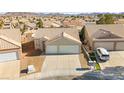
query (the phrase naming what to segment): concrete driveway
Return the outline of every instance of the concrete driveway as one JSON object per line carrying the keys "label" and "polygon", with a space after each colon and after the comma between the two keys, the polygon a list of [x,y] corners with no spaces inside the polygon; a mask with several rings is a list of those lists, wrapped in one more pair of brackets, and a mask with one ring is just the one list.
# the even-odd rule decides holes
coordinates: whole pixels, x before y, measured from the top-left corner
{"label": "concrete driveway", "polygon": [[81,71],[78,71],[75,69],[80,68],[81,68],[81,65],[79,59],[79,55],[47,55],[44,61],[43,66],[41,70],[41,79],[67,79],[66,77],[68,77],[68,79],[71,79],[70,77],[75,77],[73,76],[81,75]]}
{"label": "concrete driveway", "polygon": [[110,54],[110,60],[106,62],[100,63],[99,63],[101,68],[104,69],[114,67],[118,67],[119,66],[124,67],[124,51],[113,51],[109,52]]}

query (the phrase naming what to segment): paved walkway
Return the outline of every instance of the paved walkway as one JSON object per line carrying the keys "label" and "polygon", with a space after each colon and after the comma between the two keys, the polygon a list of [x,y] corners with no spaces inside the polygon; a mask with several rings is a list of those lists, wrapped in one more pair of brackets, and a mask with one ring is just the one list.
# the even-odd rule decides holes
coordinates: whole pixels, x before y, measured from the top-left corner
{"label": "paved walkway", "polygon": [[47,55],[44,61],[43,66],[41,70],[41,79],[57,79],[57,76],[60,80],[61,77],[64,77],[69,76],[67,77],[81,75],[82,73],[82,71],[78,71],[75,69],[81,68],[81,65],[79,59],[79,55],[49,55],[48,57]]}

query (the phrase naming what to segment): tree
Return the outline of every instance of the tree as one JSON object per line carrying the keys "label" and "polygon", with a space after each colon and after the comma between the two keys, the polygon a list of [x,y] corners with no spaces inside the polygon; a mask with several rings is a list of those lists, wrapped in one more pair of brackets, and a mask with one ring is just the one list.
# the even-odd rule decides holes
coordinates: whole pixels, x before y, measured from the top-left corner
{"label": "tree", "polygon": [[79,33],[80,39],[82,41],[84,41],[85,37],[85,26],[84,26]]}
{"label": "tree", "polygon": [[36,24],[37,27],[39,28],[43,28],[43,23],[41,19],[36,20],[38,21]]}
{"label": "tree", "polygon": [[3,21],[1,19],[0,21],[0,29],[1,29],[3,25]]}
{"label": "tree", "polygon": [[112,15],[111,14],[107,14],[103,16],[105,16],[105,23],[108,24],[114,24],[114,20]]}
{"label": "tree", "polygon": [[96,23],[97,24],[114,24],[114,19],[112,14],[106,14],[102,16]]}
{"label": "tree", "polygon": [[105,24],[105,17],[100,18],[97,22],[96,20],[96,24]]}
{"label": "tree", "polygon": [[27,29],[25,23],[23,27],[23,28],[20,29],[22,36],[24,33]]}
{"label": "tree", "polygon": [[103,18],[103,14],[98,14],[97,17],[101,18],[102,16]]}

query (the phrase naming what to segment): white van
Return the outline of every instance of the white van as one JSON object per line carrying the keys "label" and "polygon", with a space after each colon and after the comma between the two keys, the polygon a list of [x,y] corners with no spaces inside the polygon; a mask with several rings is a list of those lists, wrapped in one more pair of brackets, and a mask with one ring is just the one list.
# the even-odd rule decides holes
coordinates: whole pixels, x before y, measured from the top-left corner
{"label": "white van", "polygon": [[96,51],[100,60],[103,61],[108,61],[110,57],[109,54],[109,52],[104,48],[97,48]]}

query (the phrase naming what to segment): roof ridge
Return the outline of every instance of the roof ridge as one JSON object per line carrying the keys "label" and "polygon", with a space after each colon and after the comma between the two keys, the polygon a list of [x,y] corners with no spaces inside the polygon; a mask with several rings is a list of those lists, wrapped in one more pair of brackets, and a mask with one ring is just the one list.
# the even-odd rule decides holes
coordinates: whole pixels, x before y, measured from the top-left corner
{"label": "roof ridge", "polygon": [[81,41],[70,35],[65,32],[63,34],[64,37],[71,39],[80,43],[81,43]]}
{"label": "roof ridge", "polygon": [[49,42],[53,40],[55,40],[59,38],[64,37],[75,41],[79,43],[81,43],[81,41],[66,33],[67,32],[62,32],[61,34],[57,35],[55,35],[57,36],[47,41]]}

